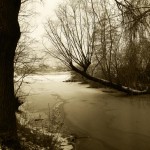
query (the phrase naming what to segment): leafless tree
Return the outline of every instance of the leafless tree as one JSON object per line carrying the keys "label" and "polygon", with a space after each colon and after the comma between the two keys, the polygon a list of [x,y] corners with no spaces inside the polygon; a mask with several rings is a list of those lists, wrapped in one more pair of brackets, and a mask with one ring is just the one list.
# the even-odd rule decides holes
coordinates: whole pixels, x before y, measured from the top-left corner
{"label": "leafless tree", "polygon": [[21,35],[18,16],[20,11],[21,4],[27,4],[28,0],[1,0],[0,3],[0,46],[1,44],[0,53],[0,141],[2,145],[6,145],[8,147],[12,149],[20,149],[17,137],[17,132],[16,117],[15,113],[18,109],[19,105],[18,99],[15,97],[14,86],[14,64],[15,54],[17,46],[19,40]]}
{"label": "leafless tree", "polygon": [[[36,53],[35,52],[34,45],[38,42],[29,35],[32,34],[33,27],[29,24],[31,18],[33,18],[36,14],[37,16],[36,12],[29,7],[31,1],[27,0],[23,0],[22,3],[21,9],[19,15],[19,21],[21,29],[21,37],[19,41],[15,52],[14,65],[14,71],[15,75],[14,82],[15,92],[15,96],[20,98],[21,100],[23,96],[23,94],[21,88],[24,83],[25,83],[24,80],[27,76],[35,72],[35,64],[41,60],[41,58],[37,57]],[[36,1],[35,1],[34,4],[38,2]]]}
{"label": "leafless tree", "polygon": [[21,2],[21,0],[16,1],[14,0],[1,0],[0,3],[0,46],[1,44],[0,53],[0,137],[4,144],[9,144],[6,142],[16,140],[17,136],[16,115],[15,117],[16,106],[17,108],[16,101],[14,95],[13,75],[14,69],[13,62],[15,54],[15,50],[17,46],[18,41],[20,37],[20,29],[18,21],[18,16],[20,8]]}
{"label": "leafless tree", "polygon": [[[111,10],[110,5],[113,4],[103,1],[92,0],[84,1],[86,0],[78,1],[74,1],[70,0],[65,4],[59,6],[56,13],[57,15],[57,21],[48,20],[48,23],[46,29],[46,33],[47,37],[51,42],[54,46],[54,52],[50,49],[46,48],[48,53],[56,58],[60,59],[64,63],[73,70],[90,80],[98,82],[107,86],[112,87],[121,91],[134,94],[138,93],[144,93],[148,91],[143,91],[139,92],[123,86],[121,86],[122,83],[119,77],[120,73],[120,68],[122,60],[119,60],[121,53],[124,45],[118,45],[125,40],[122,35],[122,29],[119,25],[120,21],[120,14],[116,15],[115,10]],[[94,74],[99,68],[100,75],[98,76]],[[115,8],[117,12],[116,4],[114,2]]]}
{"label": "leafless tree", "polygon": [[60,5],[57,12],[57,16],[59,21],[57,24],[50,20],[48,21],[48,25],[46,31],[48,37],[56,48],[56,51],[51,52],[50,50],[49,52],[50,54],[64,62],[67,66],[71,67],[73,65],[78,66],[82,71],[86,72],[91,63],[93,54],[95,49],[94,45],[95,39],[95,17],[92,12],[89,11],[91,6],[91,4],[87,1],[81,0],[83,1],[77,2],[69,1],[69,4],[64,5]]}

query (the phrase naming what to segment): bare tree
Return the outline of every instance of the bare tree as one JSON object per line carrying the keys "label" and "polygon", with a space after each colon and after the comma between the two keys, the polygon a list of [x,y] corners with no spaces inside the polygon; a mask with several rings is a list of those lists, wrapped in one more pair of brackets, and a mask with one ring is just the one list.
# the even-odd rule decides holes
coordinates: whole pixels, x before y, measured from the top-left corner
{"label": "bare tree", "polygon": [[[19,60],[20,54],[23,59],[23,51],[24,49],[18,42],[20,38],[21,33],[20,31],[20,27],[18,21],[20,18],[18,19],[21,4],[28,5],[29,0],[1,0],[0,3],[0,46],[1,44],[0,53],[0,140],[1,144],[11,148],[12,149],[20,149],[17,137],[17,132],[16,117],[15,113],[18,109],[19,105],[18,99],[15,97],[14,86],[14,69],[15,71],[14,66],[16,66],[17,65],[16,60],[20,61]],[[17,45],[18,43],[18,48],[20,50],[16,52]],[[26,16],[25,12],[24,14],[20,14]]]}
{"label": "bare tree", "polygon": [[94,34],[95,26],[95,18],[93,14],[92,16],[92,12],[87,11],[91,8],[89,1],[83,1],[77,2],[69,1],[69,4],[61,6],[59,6],[57,13],[57,15],[59,22],[58,24],[53,23],[50,19],[48,22],[48,27],[46,30],[48,38],[49,38],[57,50],[52,52],[50,51],[49,50],[50,54],[64,62],[67,66],[71,67],[73,65],[78,66],[82,71],[86,72],[91,63],[92,58],[94,51],[94,44],[95,32]]}
{"label": "bare tree", "polygon": [[[33,73],[35,73],[35,65],[42,59],[38,57],[37,56],[35,52],[35,46],[37,42],[34,38],[30,37],[33,31],[33,25],[30,25],[29,23],[31,19],[37,15],[35,11],[30,8],[31,6],[31,1],[27,0],[23,0],[25,1],[22,1],[22,4],[19,15],[19,20],[21,31],[21,37],[19,41],[15,52],[14,65],[14,71],[15,75],[14,82],[15,92],[15,96],[19,98],[19,101],[22,101],[25,97],[21,89],[22,85],[25,83],[24,80],[27,76]],[[32,5],[37,3],[37,1],[32,1],[33,4]]]}
{"label": "bare tree", "polygon": [[16,101],[14,95],[13,73],[14,71],[13,60],[14,62],[15,51],[18,41],[20,37],[20,29],[18,21],[18,16],[20,8],[21,2],[21,0],[16,1],[14,0],[1,0],[0,3],[0,46],[1,44],[0,53],[0,137],[2,140],[3,144],[14,147],[13,146],[15,145],[9,145],[10,141],[15,141],[17,137],[16,116],[15,117],[16,106],[17,108]]}
{"label": "bare tree", "polygon": [[[96,33],[95,46],[96,49],[95,54],[95,60],[97,63],[97,67],[100,69],[98,69],[101,75],[103,74],[103,78],[104,78],[112,82],[112,77],[115,72],[115,64],[116,54],[117,54],[116,50],[118,46],[118,42],[119,40],[118,35],[120,34],[118,30],[117,17],[113,8],[113,10],[110,8],[112,7],[110,3],[109,2],[108,0],[107,3],[104,1],[99,2],[95,3],[92,0],[93,6],[93,10],[96,20],[96,26],[95,35]],[[96,71],[97,71],[96,67],[94,67]]]}
{"label": "bare tree", "polygon": [[[57,22],[49,20],[46,29],[47,38],[49,39],[54,46],[55,51],[50,50],[47,48],[48,53],[56,58],[60,59],[63,62],[70,68],[88,79],[116,89],[122,91],[129,93],[135,94],[139,94],[146,93],[148,90],[140,91],[136,91],[122,85],[128,85],[119,77],[124,74],[121,70],[125,58],[124,49],[125,43],[123,46],[125,39],[123,35],[123,28],[119,27],[120,23],[120,14],[116,15],[117,9],[117,5],[114,3],[102,1],[92,0],[84,1],[86,0],[78,1],[73,1],[69,0],[71,1],[67,1],[67,5],[60,5],[57,10],[56,14],[58,19]],[[111,9],[112,4],[114,9]],[[123,58],[121,61],[121,57]]]}

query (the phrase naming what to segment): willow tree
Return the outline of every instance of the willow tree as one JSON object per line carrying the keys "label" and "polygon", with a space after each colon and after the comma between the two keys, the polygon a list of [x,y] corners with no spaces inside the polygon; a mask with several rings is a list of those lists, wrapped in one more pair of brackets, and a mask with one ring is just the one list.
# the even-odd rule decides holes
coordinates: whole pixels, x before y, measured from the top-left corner
{"label": "willow tree", "polygon": [[[114,9],[118,9],[116,3],[95,0],[80,0],[82,1],[74,0],[68,0],[67,4],[63,4],[59,6],[56,12],[57,16],[57,22],[54,20],[48,20],[46,31],[47,37],[54,46],[54,51],[47,49],[48,53],[49,53],[56,58],[60,59],[63,62],[70,68],[74,71],[78,73],[88,79],[118,90],[128,93],[136,94],[140,94],[147,93],[147,88],[140,91],[131,89],[132,87],[125,85],[119,82],[119,76],[116,82],[116,74],[118,77],[118,66],[117,57],[119,57],[118,52],[121,37],[120,33],[122,33],[121,29],[116,22],[120,20],[119,14],[116,15]],[[96,72],[100,72],[100,76],[95,76],[93,73],[94,71],[91,73],[90,69],[96,70]],[[113,6],[113,10],[110,8]],[[101,75],[103,72],[104,76]],[[97,69],[92,69],[95,67]]]}
{"label": "willow tree", "polygon": [[18,41],[20,37],[20,29],[18,21],[18,16],[21,4],[21,0],[0,0],[0,139],[4,145],[11,146],[12,146],[11,140],[12,141],[16,141],[17,135],[16,119],[15,112],[17,108],[17,103],[14,94],[14,85],[13,81],[14,67],[13,63],[14,61],[15,52]]}
{"label": "willow tree", "polygon": [[91,4],[87,1],[83,0],[79,2],[80,1],[74,1],[70,0],[67,4],[61,5],[58,7],[57,16],[59,24],[56,24],[51,20],[48,21],[48,25],[46,29],[48,40],[49,38],[54,46],[55,46],[56,50],[52,52],[48,51],[51,55],[59,59],[64,62],[67,66],[72,67],[77,65],[79,68],[85,72],[87,72],[88,68],[91,64],[92,58],[94,51],[94,44],[95,32],[94,34],[95,26],[95,17],[92,12],[87,11],[91,8]]}

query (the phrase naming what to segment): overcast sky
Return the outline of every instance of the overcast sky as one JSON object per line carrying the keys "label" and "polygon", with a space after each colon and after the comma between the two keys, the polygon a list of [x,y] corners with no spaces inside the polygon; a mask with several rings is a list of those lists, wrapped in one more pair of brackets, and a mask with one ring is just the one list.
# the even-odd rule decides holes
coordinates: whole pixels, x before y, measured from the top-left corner
{"label": "overcast sky", "polygon": [[[28,18],[28,22],[30,26],[31,24],[31,31],[33,31],[29,33],[29,37],[33,37],[34,39],[38,41],[39,42],[36,42],[33,49],[35,49],[35,51],[39,56],[44,55],[43,50],[44,48],[42,42],[45,30],[44,28],[44,24],[45,24],[48,18],[53,18],[55,15],[55,10],[58,5],[64,1],[62,0],[42,0],[45,2],[43,3],[35,3],[28,5],[30,10],[33,10],[33,12],[36,12],[36,15],[34,15]],[[55,60],[51,58],[50,61],[50,62],[54,66],[56,61]],[[51,56],[46,56],[49,57]],[[45,60],[47,61],[46,58]]]}
{"label": "overcast sky", "polygon": [[62,3],[62,0],[44,0],[44,4],[40,3],[33,6],[33,10],[34,8],[37,13],[37,15],[33,18],[32,22],[33,20],[36,29],[33,35],[34,36],[37,38],[40,36],[42,36],[44,31],[44,24],[45,24],[47,19],[49,18],[53,18],[55,15],[55,10],[58,4]]}

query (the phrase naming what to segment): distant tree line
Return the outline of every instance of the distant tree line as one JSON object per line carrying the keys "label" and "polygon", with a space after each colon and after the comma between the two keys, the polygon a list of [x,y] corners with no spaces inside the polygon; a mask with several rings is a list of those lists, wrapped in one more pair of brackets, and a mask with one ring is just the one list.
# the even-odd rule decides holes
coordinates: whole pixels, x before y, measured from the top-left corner
{"label": "distant tree line", "polygon": [[67,2],[59,5],[56,11],[57,19],[53,20],[49,19],[46,28],[46,37],[53,44],[54,48],[47,48],[47,52],[54,57],[60,60],[72,70],[80,74],[88,79],[127,93],[132,94],[138,94],[149,93],[150,79],[150,0],[113,0],[115,1],[107,0],[108,1],[102,0],[68,0]]}

